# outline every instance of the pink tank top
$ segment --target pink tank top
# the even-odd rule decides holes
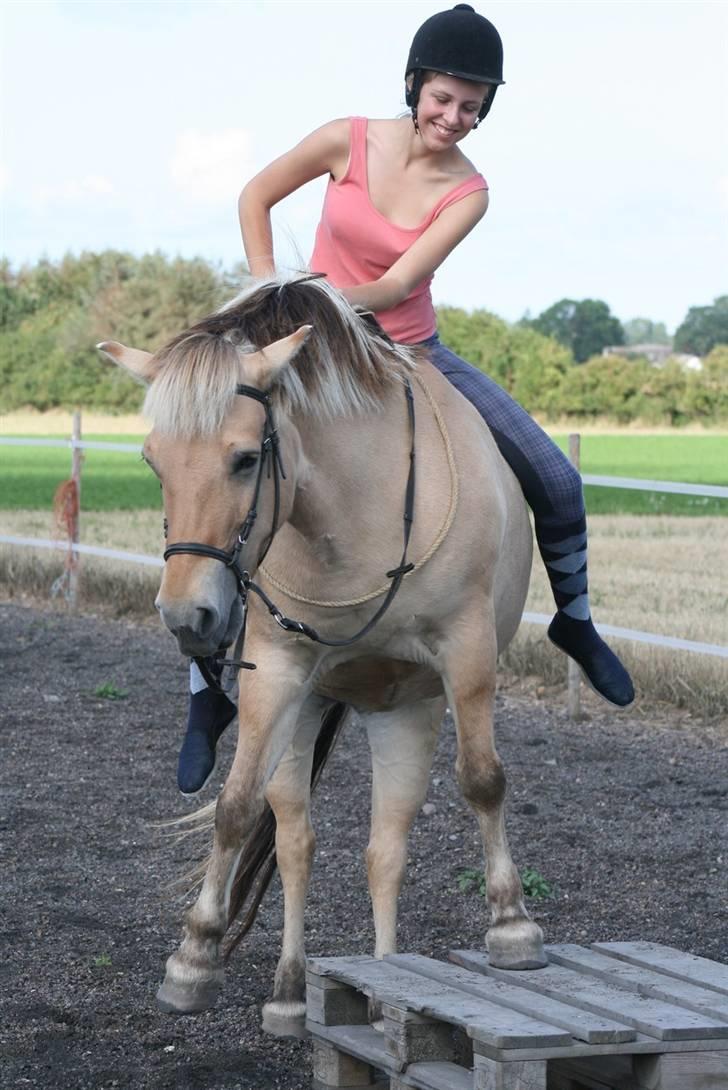
[[[353,117],[351,121],[350,154],[346,171],[338,181],[330,180],[326,191],[321,220],[318,226],[310,266],[313,272],[323,273],[336,288],[347,288],[376,280],[383,276],[422,234],[445,208],[473,192],[489,188],[480,173],[469,177],[444,195],[421,224],[414,228],[403,228],[392,223],[373,206],[369,194],[367,172],[367,118]],[[396,306],[375,316],[393,341],[406,344],[420,343],[436,332],[436,319],[430,289],[433,275],[419,283],[406,299]]]

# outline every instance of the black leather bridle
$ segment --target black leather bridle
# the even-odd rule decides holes
[[[323,637],[307,623],[286,617],[240,564],[240,555],[254,528],[264,471],[274,484],[274,507],[271,529],[258,560],[258,567],[263,561],[277,531],[280,512],[280,481],[286,479],[280,453],[279,439],[269,394],[254,387],[238,384],[235,393],[255,399],[264,407],[265,415],[257,477],[251,505],[238,531],[234,546],[229,552],[207,544],[194,542],[178,542],[166,547],[163,555],[165,562],[172,556],[184,554],[216,559],[232,570],[235,577],[242,604],[243,618],[240,635],[236,645],[236,656],[242,653],[246,623],[248,595],[251,590],[262,600],[279,626],[285,630],[301,634],[313,641],[329,647],[345,647],[359,640],[372,630],[390,606],[406,574],[414,569],[414,563],[407,563],[407,551],[414,518],[415,474],[415,414],[413,393],[409,381],[405,378],[404,385],[411,435],[410,462],[405,491],[403,549],[399,565],[385,574],[392,581],[382,603],[370,620],[356,634],[344,639],[330,639]],[[218,692],[230,690],[232,683],[224,688],[219,680],[223,668],[256,669],[255,664],[238,659],[227,659],[219,653],[208,658],[194,657],[195,661],[209,687]]]

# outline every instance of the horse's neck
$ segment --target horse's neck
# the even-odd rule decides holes
[[[329,578],[333,572],[342,586],[362,577],[368,590],[374,575],[397,564],[402,548],[402,515],[411,441],[404,390],[395,385],[379,411],[324,422],[298,418],[294,420],[302,443],[302,464],[291,517],[276,539],[276,547],[266,567],[275,573],[284,568],[303,569],[315,579],[318,573]]]

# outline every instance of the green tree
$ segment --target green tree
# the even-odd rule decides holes
[[[536,318],[526,323],[532,328],[543,334],[554,338],[571,351],[577,363],[582,363],[602,350],[606,346],[624,344],[624,333],[618,319],[612,315],[607,304],[600,300],[587,299],[579,301],[565,298],[554,304]]]
[[[439,333],[444,343],[456,353],[483,371],[509,392],[527,411],[547,415],[559,415],[558,393],[563,376],[575,366],[570,352],[552,339],[524,326],[510,326],[503,320],[484,310],[477,310],[471,313],[458,308],[440,307],[437,312]]]
[[[6,262],[0,266],[0,411],[8,411],[28,404],[43,409],[57,406],[71,407],[77,404],[120,411],[139,409],[143,390],[120,369],[110,366],[93,347],[101,340],[116,339],[137,347],[153,350],[221,304],[232,292],[221,271],[201,259],[169,259],[159,253],[138,257],[119,251],[68,255],[55,264],[45,260],[14,272]]]
[[[528,412],[550,418],[562,416],[561,391],[577,368],[571,352],[552,338],[546,337],[534,330],[516,327],[511,330],[514,361],[514,375],[510,391],[512,395]]]
[[[690,418],[706,423],[716,423],[728,420],[728,345],[721,344],[714,347],[703,360],[700,370],[689,372],[686,396],[686,406]]]
[[[644,419],[651,422],[662,422],[677,426],[687,423],[690,418],[688,392],[690,373],[677,359],[670,358],[660,367],[651,367],[642,391],[642,401],[638,414]]]
[[[154,351],[175,335],[221,305],[227,297],[221,274],[202,259],[169,259],[159,252],[135,259],[132,275],[117,275],[107,278],[91,303],[94,343],[106,339],[118,340],[136,347]]]
[[[563,413],[571,416],[590,419],[607,416],[621,423],[625,423],[639,416],[644,406],[644,389],[652,370],[648,362],[643,359],[628,359],[615,355],[604,356],[600,355],[592,358],[572,370],[562,384],[559,396]]]
[[[674,348],[677,352],[693,354],[701,357],[705,356],[717,345],[728,344],[728,294],[716,298],[711,306],[691,307],[686,317],[675,333]]]
[[[515,371],[512,334],[507,323],[484,309],[479,309],[469,313],[461,308],[439,307],[437,311],[438,330],[442,340],[452,351],[483,371],[510,392],[513,386]]]
[[[663,322],[654,322],[649,319],[637,317],[623,323],[622,322],[626,345],[641,345],[650,344],[671,345],[671,339]]]

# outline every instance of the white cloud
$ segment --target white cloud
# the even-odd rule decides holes
[[[229,203],[253,173],[250,136],[247,131],[240,129],[227,129],[215,132],[188,130],[179,135],[171,164],[171,179],[185,197],[196,203],[206,204]]]
[[[31,204],[38,209],[42,210],[52,206],[85,206],[92,202],[108,203],[108,199],[116,194],[115,186],[107,177],[99,175],[87,175],[78,179],[69,179],[57,184],[41,184],[33,187],[30,194]]]

